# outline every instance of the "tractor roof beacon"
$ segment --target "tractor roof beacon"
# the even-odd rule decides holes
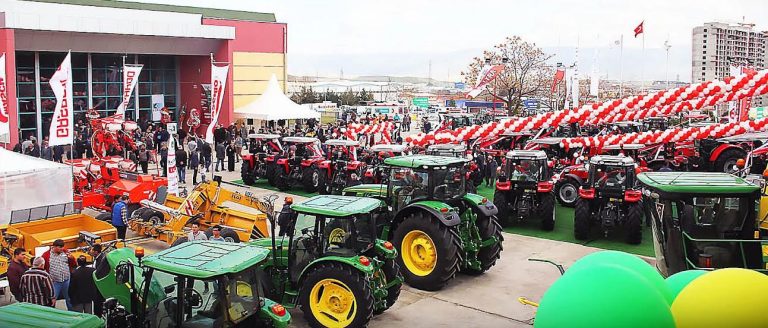
[[[599,226],[606,236],[615,226],[626,226],[626,241],[630,244],[639,244],[642,240],[642,220],[641,193],[636,187],[635,169],[636,165],[632,157],[605,155],[592,156],[588,164],[588,178],[578,191],[579,197],[576,203],[574,215],[574,235],[576,239],[583,240],[587,239],[592,226]]]
[[[264,297],[262,289],[262,272],[259,267],[267,258],[269,250],[251,245],[210,241],[191,241],[143,258],[143,249],[137,248],[135,252],[127,248],[117,249],[107,254],[106,259],[97,266],[94,278],[100,292],[111,297],[105,303],[108,327],[175,327],[220,326],[244,327],[263,326],[287,327],[290,322],[290,316],[282,305]]]
[[[288,307],[301,307],[307,322],[314,327],[364,327],[374,314],[382,313],[394,304],[399,296],[403,279],[396,261],[397,252],[390,242],[377,239],[377,219],[385,210],[384,203],[378,199],[330,195],[320,195],[295,204],[289,197],[279,214],[271,216],[273,230],[272,237],[254,240],[252,244],[271,248],[269,260],[261,265],[272,278],[267,287],[268,294],[282,301]]]
[[[479,195],[466,193],[464,184],[466,179],[466,159],[460,158],[423,155],[394,156],[385,160],[389,177],[386,185],[361,185],[344,189],[345,195],[372,196],[385,200],[388,207],[386,214],[387,222],[380,223],[379,238],[392,241],[399,253],[398,262],[402,266],[405,279],[411,286],[425,290],[437,290],[442,288],[460,271],[476,274],[483,273],[492,267],[500,256],[502,237],[496,215],[498,211],[494,203]]]
[[[761,196],[761,188],[736,176],[724,173],[684,172],[648,172],[637,175],[643,190],[643,202],[652,225],[657,268],[666,277],[681,271],[692,269],[710,270],[728,267],[740,267],[768,273],[768,239],[760,234],[756,206]]]
[[[554,221],[555,217],[554,206],[555,199],[553,191],[552,173],[547,156],[544,151],[522,150],[511,150],[506,155],[506,162],[496,184],[496,190],[494,194],[494,203],[499,210],[499,218],[503,226],[510,225],[515,221],[523,219],[533,215],[541,220],[541,228],[546,231],[554,230]]]

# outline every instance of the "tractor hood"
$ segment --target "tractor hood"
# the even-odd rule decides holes
[[[359,196],[363,196],[364,195],[370,197],[382,198],[386,197],[387,189],[387,185],[381,184],[362,184],[356,186],[348,187],[343,190],[343,194],[347,194],[352,193]]]
[[[75,328],[93,328],[104,327],[104,321],[95,315],[67,311],[54,308],[27,303],[16,303],[0,307],[0,321],[6,327],[22,328],[31,327],[41,327],[41,326],[66,328],[70,327]]]

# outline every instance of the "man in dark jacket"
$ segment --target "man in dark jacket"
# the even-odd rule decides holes
[[[214,131],[214,141],[217,145],[218,144],[225,142],[227,139],[227,130],[220,124],[218,124],[216,129]]]
[[[185,179],[186,175],[187,159],[188,159],[187,152],[182,148],[178,150],[177,150],[175,154],[176,158],[176,167],[178,172],[179,180],[182,183],[186,183]]]
[[[197,185],[197,179],[198,171],[200,164],[200,159],[199,152],[197,151],[190,151],[189,158],[189,163],[188,167],[192,170],[193,176],[193,185]]]
[[[22,301],[21,284],[21,276],[30,268],[25,264],[26,250],[20,247],[14,250],[12,261],[10,263],[7,270],[7,276],[10,289],[11,293],[17,301]]]
[[[210,172],[210,168],[212,159],[212,150],[211,145],[205,142],[203,142],[201,147],[199,147],[199,148],[201,152],[201,158],[200,160],[204,163],[205,169],[205,171]]]
[[[219,166],[221,166],[221,170],[224,170],[224,161],[226,153],[226,148],[224,144],[225,143],[217,143],[216,146],[216,158],[217,160],[215,166],[215,171],[218,172],[219,170]]]
[[[490,156],[488,156],[486,165],[485,166],[486,170],[485,171],[485,177],[486,181],[485,185],[486,187],[490,187],[491,185],[495,185],[495,181],[497,173],[497,169],[498,165],[496,161]]]
[[[100,295],[93,278],[93,274],[95,269],[87,266],[87,261],[85,257],[81,255],[77,260],[78,267],[71,275],[70,282],[69,295],[72,305],[72,310],[76,312],[87,313],[93,313],[93,302],[99,299]]]
[[[170,135],[162,126],[158,126],[154,136],[155,145],[157,145],[158,149],[159,151],[161,146],[161,144],[168,141],[170,137]]]

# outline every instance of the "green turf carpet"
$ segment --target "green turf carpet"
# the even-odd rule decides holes
[[[573,233],[573,209],[559,206],[556,206],[556,214],[555,229],[552,231],[544,231],[540,229],[540,222],[537,220],[522,221],[509,227],[505,227],[505,231],[510,233],[552,240],[574,243],[592,247],[622,251],[647,256],[654,256],[653,246],[651,236],[651,232],[649,228],[644,228],[642,244],[636,245],[630,245],[624,242],[624,230],[620,227],[606,237],[596,230],[590,234],[591,239],[586,241],[580,241],[575,239]],[[491,187],[487,187],[483,184],[478,189],[478,194],[492,200],[495,188]],[[300,188],[293,188],[286,193],[307,197],[311,197],[317,195],[317,193],[308,193]],[[251,187],[256,187],[265,189],[278,191],[278,189],[268,184],[267,180],[259,180]],[[231,181],[237,184],[242,184],[242,180]]]

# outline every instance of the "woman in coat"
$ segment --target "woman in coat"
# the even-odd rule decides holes
[[[235,169],[235,164],[236,148],[233,141],[230,141],[226,149],[226,152],[228,160],[228,166],[227,168],[229,172],[233,172]]]

